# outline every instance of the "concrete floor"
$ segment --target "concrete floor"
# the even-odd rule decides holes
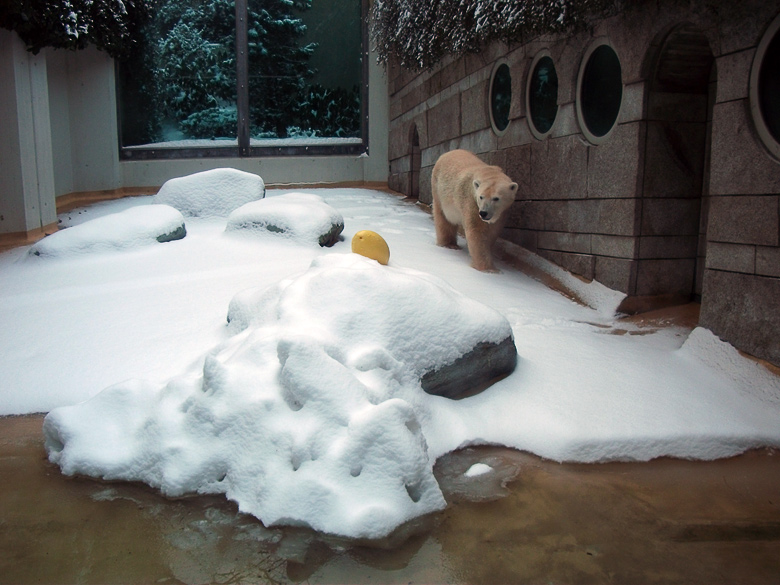
[[[409,525],[383,543],[357,543],[316,534],[302,529],[266,529],[254,518],[238,514],[234,505],[219,497],[199,497],[171,500],[142,485],[63,477],[45,458],[41,432],[42,416],[0,417],[0,583],[281,583],[306,581],[310,583],[747,583],[780,583],[780,452],[764,450],[717,462],[693,462],[663,459],[651,462],[590,465],[562,465],[503,448],[469,448],[437,461],[436,473],[449,504],[447,510]],[[477,461],[490,464],[495,473],[468,479],[462,473]]]

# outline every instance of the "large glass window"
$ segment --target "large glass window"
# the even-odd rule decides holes
[[[123,158],[260,155],[275,154],[355,154],[365,150],[364,137],[366,69],[362,20],[365,0],[158,0],[152,21],[144,29],[141,42],[130,58],[118,65],[121,150]]]
[[[780,15],[770,26],[757,49],[751,73],[750,96],[753,118],[761,140],[774,156],[780,158]]]

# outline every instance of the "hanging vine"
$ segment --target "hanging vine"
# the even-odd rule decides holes
[[[370,13],[370,32],[380,63],[387,63],[390,57],[395,57],[402,66],[409,69],[421,69],[429,67],[448,54],[457,55],[477,51],[488,42],[494,40],[516,41],[541,34],[562,32],[584,26],[589,18],[606,15],[614,11],[619,0],[375,0]]]
[[[0,27],[15,31],[24,42],[28,50],[35,54],[46,47],[76,50],[92,45],[116,58],[124,58],[136,41],[139,28],[148,18],[155,0],[0,0]]]

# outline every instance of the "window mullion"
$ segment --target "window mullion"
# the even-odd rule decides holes
[[[236,0],[236,48],[237,112],[237,119],[238,123],[237,136],[240,157],[250,155],[249,110],[248,71],[248,13],[247,0]]]

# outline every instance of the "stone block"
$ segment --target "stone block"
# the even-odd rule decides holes
[[[423,167],[420,172],[419,181],[419,191],[418,200],[423,203],[430,205],[432,205],[432,200],[431,179],[433,168],[434,167],[431,166],[427,167]]]
[[[490,127],[490,121],[488,117],[487,106],[488,81],[484,81],[464,91],[461,95],[461,134],[467,134],[488,128]]]
[[[598,234],[593,234],[591,240],[591,250],[593,254],[601,256],[607,256],[630,259],[635,258],[637,251],[637,239],[629,236],[618,236]]]
[[[574,103],[565,103],[559,105],[558,111],[550,135],[548,139],[552,139],[564,137],[569,137],[573,136],[582,142],[580,125],[577,120],[576,111]]]
[[[648,122],[646,126],[647,130],[643,192],[645,197],[697,197],[701,196],[706,132],[705,123],[669,122]]]
[[[637,261],[637,276],[635,294],[639,296],[662,295],[688,296],[693,294],[695,279],[695,259],[650,259]]]
[[[624,86],[623,97],[619,119],[619,123],[623,124],[640,121],[644,119],[644,113],[646,86],[644,81],[629,84]]]
[[[531,169],[531,147],[528,145],[506,148],[505,153],[504,171],[514,182],[518,183],[518,192],[516,196],[517,199],[525,199],[529,197],[531,189],[530,185]]]
[[[709,220],[707,233],[709,241],[763,245],[764,246],[778,246],[780,228],[778,216],[778,196],[774,195],[767,196],[710,197]]]
[[[497,144],[498,148],[503,149],[521,145],[527,145],[535,141],[531,133],[525,118],[518,118],[514,119],[510,118],[510,122],[505,133],[497,137]]]
[[[457,83],[466,76],[464,59],[456,59],[443,67],[440,72],[441,79],[440,84],[440,90],[443,90]]]
[[[514,203],[508,211],[509,212],[507,227],[528,229],[540,231],[544,229],[544,210],[542,202],[534,201],[525,201],[519,200]]]
[[[594,269],[596,258],[591,255],[554,251],[544,250],[540,248],[537,252],[544,257],[572,273],[589,280],[594,279]]]
[[[776,247],[763,247],[759,246],[756,250],[756,273],[760,275],[780,278],[780,248]]]
[[[581,233],[594,233],[612,235],[632,236],[635,232],[636,214],[636,200],[630,199],[591,199],[587,200],[552,201],[545,205],[545,229],[553,231],[565,231]]]
[[[434,145],[439,144],[447,140],[453,139],[459,137],[461,125],[460,96],[456,94],[440,103],[440,104],[428,111],[428,130],[429,144]]]
[[[612,289],[628,294],[634,294],[636,279],[636,261],[627,259],[596,256],[595,261],[594,279]]]
[[[555,232],[545,231],[538,234],[537,244],[540,249],[587,254],[591,252],[590,234],[581,234],[565,232]]]
[[[457,144],[457,148],[461,148],[477,154],[485,154],[496,150],[497,146],[497,138],[494,132],[490,128],[486,128],[461,137]]]
[[[643,125],[639,123],[619,125],[608,140],[602,144],[589,150],[588,163],[588,197],[606,197],[610,198],[621,197],[634,197],[638,196],[640,147],[644,140]]]
[[[641,236],[696,236],[699,232],[700,201],[695,199],[644,198],[641,202],[642,209]]]
[[[531,193],[534,198],[543,199],[568,199],[585,198],[587,194],[587,147],[577,137],[565,137],[556,139],[549,139],[531,144]]]
[[[406,92],[402,94],[400,98],[401,102],[401,106],[404,112],[409,112],[419,105],[424,102],[427,97],[424,85],[420,84],[408,88]]]
[[[716,64],[718,75],[716,101],[720,103],[749,97],[749,80],[752,63],[756,51],[751,49],[722,56],[717,59]]]
[[[532,230],[509,228],[505,228],[502,232],[501,237],[504,239],[519,245],[531,251],[536,252],[538,248],[537,241],[538,232]]]
[[[770,155],[756,135],[749,111],[749,104],[747,99],[715,104],[713,116],[710,191],[710,195],[751,195],[780,192],[780,163]]]
[[[762,35],[768,25],[777,14],[777,4],[763,0],[742,0],[744,1],[719,4],[717,9],[718,27],[721,54],[728,54],[743,50],[758,45]]]
[[[755,273],[756,263],[756,247],[751,245],[732,244],[716,242],[710,242],[708,246],[706,258],[706,269],[713,269],[747,273],[751,274]]]
[[[639,252],[638,257],[644,259],[673,259],[696,258],[699,240],[699,235],[692,235],[690,236],[643,236],[639,238]]]
[[[765,359],[780,367],[780,337],[777,333],[780,329],[780,279],[723,271],[705,270],[700,319],[700,325],[709,329],[714,333],[737,348],[759,358]]]

